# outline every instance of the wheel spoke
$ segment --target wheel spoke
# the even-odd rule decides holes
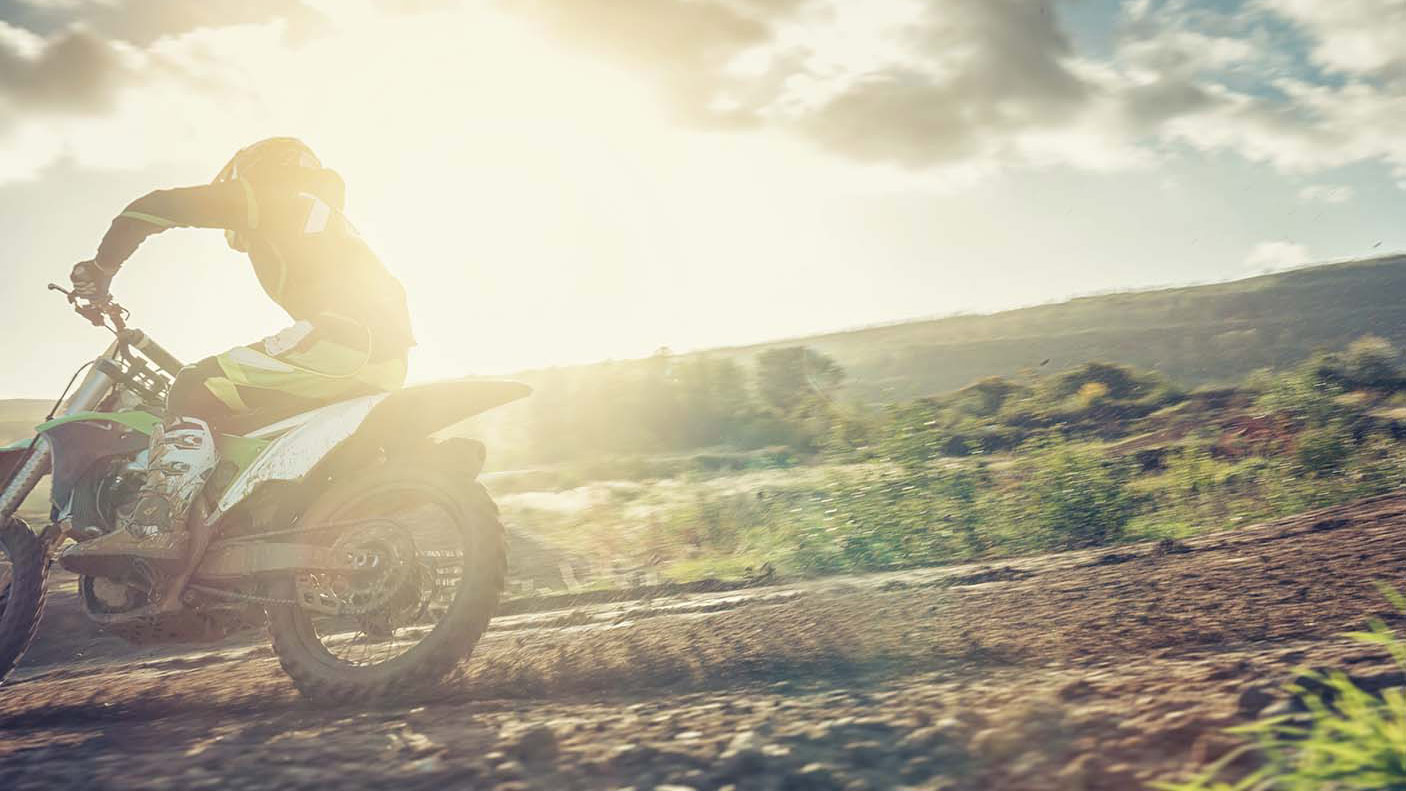
[[[359,609],[372,602],[372,609],[364,615],[342,616],[310,614],[315,633],[326,651],[338,662],[357,667],[368,667],[386,663],[408,652],[429,635],[448,611],[467,567],[462,532],[453,511],[423,493],[404,491],[378,497],[371,514],[360,510],[354,515],[369,527],[353,527],[329,539],[336,548],[375,555],[378,563],[372,571],[318,583],[336,592],[341,601]]]

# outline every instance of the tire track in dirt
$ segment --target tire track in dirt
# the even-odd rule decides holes
[[[1373,581],[1399,578],[1406,558],[1406,495],[1393,495],[1170,546],[1147,545],[1009,560],[998,565],[918,570],[519,615],[497,621],[461,680],[433,699],[330,712],[307,708],[261,649],[51,669],[0,690],[0,782],[11,788],[51,787],[70,770],[101,786],[278,788],[373,787],[598,788],[670,784],[693,788],[984,788],[1129,789],[1217,757],[1230,748],[1219,730],[1277,703],[1276,689],[1301,664],[1346,666],[1371,677],[1387,674],[1386,660],[1337,636],[1373,616],[1400,621],[1375,591]]]

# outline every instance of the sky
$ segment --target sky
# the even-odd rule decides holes
[[[406,286],[417,334],[410,379],[425,380],[754,342],[915,317],[999,310],[1097,292],[1232,279],[1286,267],[1406,251],[1406,0],[354,0],[0,0],[0,314],[11,339],[0,351],[0,396],[51,396],[106,340],[44,288],[92,253],[113,215],[148,190],[207,182],[238,147],[271,135],[298,135],[347,180],[349,217]],[[171,230],[146,242],[112,287],[138,325],[189,361],[274,333],[289,321],[259,290],[246,259],[226,248],[218,231]]]

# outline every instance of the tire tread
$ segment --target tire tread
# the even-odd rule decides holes
[[[12,519],[0,529],[0,544],[3,544],[12,566],[11,581],[3,596],[3,608],[0,612],[0,682],[4,681],[17,665],[36,635],[46,600],[49,559],[44,542],[20,519]]]
[[[411,694],[431,688],[446,680],[471,653],[492,618],[505,583],[507,562],[505,529],[498,517],[498,508],[482,484],[475,480],[464,487],[460,497],[473,529],[486,531],[484,538],[495,551],[486,578],[470,580],[467,572],[463,584],[484,586],[488,589],[467,593],[476,606],[461,613],[456,622],[441,624],[453,630],[443,642],[419,657],[419,661],[392,677],[355,680],[332,676],[319,659],[308,654],[292,622],[293,613],[271,611],[269,624],[273,647],[281,666],[303,697],[322,703],[340,703],[368,699],[381,699]]]

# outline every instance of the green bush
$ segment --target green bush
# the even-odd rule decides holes
[[[1332,425],[1306,431],[1300,436],[1295,454],[1296,460],[1308,474],[1321,478],[1339,473],[1351,456],[1354,448],[1351,435],[1340,426]]]
[[[1323,426],[1344,416],[1347,410],[1339,398],[1344,391],[1342,385],[1323,376],[1323,359],[1319,357],[1305,363],[1286,375],[1257,382],[1263,391],[1256,403],[1263,410],[1283,414],[1312,426]]]
[[[1056,545],[1071,548],[1102,545],[1120,539],[1129,523],[1139,510],[1142,499],[1129,485],[1132,471],[1129,463],[1121,460],[1111,460],[1096,452],[1079,450],[1066,446],[1057,446],[1036,458],[1032,474],[1025,486],[1031,516]]]

